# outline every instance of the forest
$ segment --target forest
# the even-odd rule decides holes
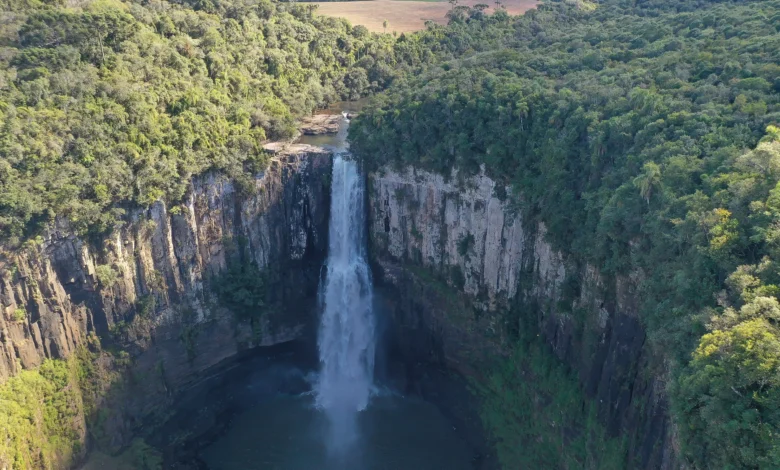
[[[780,1],[735,2],[607,1],[600,4],[581,2],[547,2],[522,17],[512,18],[465,9],[454,15],[448,29],[429,28],[417,41],[433,40],[446,46],[440,62],[420,76],[397,82],[359,117],[350,130],[354,151],[371,167],[412,165],[448,175],[456,167],[462,176],[479,173],[481,165],[490,177],[513,188],[512,197],[526,218],[544,223],[551,243],[581,263],[596,266],[606,275],[641,275],[641,315],[652,346],[664,359],[657,372],[671,367],[670,395],[684,458],[697,468],[774,468],[780,459],[780,307],[779,303],[780,218]]]
[[[99,236],[115,228],[129,207],[146,207],[161,199],[174,205],[183,199],[193,177],[213,170],[227,173],[241,185],[266,167],[263,142],[292,138],[297,119],[331,102],[373,95],[371,102],[350,127],[351,147],[369,169],[410,165],[448,175],[454,167],[464,176],[484,171],[496,181],[511,186],[513,201],[526,219],[544,223],[553,246],[609,276],[642,275],[641,314],[652,347],[663,360],[656,372],[670,370],[669,392],[681,456],[692,468],[775,468],[780,460],[780,69],[780,0],[548,0],[521,17],[455,5],[446,26],[429,23],[424,31],[402,35],[376,34],[338,19],[317,16],[315,5],[257,0],[0,0],[0,243],[5,251],[41,241],[41,233],[60,217],[82,236]],[[34,448],[47,438],[26,430],[28,409],[46,396],[50,424],[68,418],[69,384],[79,374],[61,363],[46,363],[43,376],[25,373],[0,392],[0,422],[17,426],[0,446]],[[79,442],[77,436],[54,435],[36,458],[46,466]]]
[[[33,238],[57,216],[66,217],[78,232],[97,234],[113,229],[128,203],[145,206],[161,198],[173,203],[181,199],[192,177],[212,169],[227,172],[237,178],[260,171],[265,165],[261,145],[265,140],[290,138],[296,130],[296,119],[329,102],[356,98],[384,87],[397,71],[392,70],[392,37],[372,34],[362,27],[352,27],[343,20],[316,16],[310,6],[247,0],[224,2],[196,1],[183,5],[161,1],[98,0],[84,3],[84,8],[69,8],[64,1],[6,0],[0,3],[0,124],[0,238],[10,247]]]

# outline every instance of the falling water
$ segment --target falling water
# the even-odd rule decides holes
[[[320,376],[316,390],[317,404],[327,415],[331,424],[329,444],[334,450],[343,450],[357,438],[357,414],[367,407],[372,384],[375,346],[374,329],[374,319],[372,313],[372,287],[369,269],[366,259],[364,224],[364,185],[356,163],[339,154],[334,159],[333,163],[329,241],[329,251],[326,276],[321,289],[323,307],[319,338],[319,350],[321,365]]]

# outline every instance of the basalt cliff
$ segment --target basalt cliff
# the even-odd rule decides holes
[[[46,358],[65,359],[84,347],[91,348],[98,337],[104,348],[120,350],[130,364],[133,391],[111,405],[110,417],[101,420],[111,448],[120,448],[128,443],[147,416],[163,414],[175,396],[175,392],[222,361],[257,346],[269,346],[300,338],[313,323],[320,268],[326,255],[331,155],[320,148],[305,146],[290,146],[276,152],[267,169],[253,178],[250,187],[240,186],[221,174],[208,174],[194,180],[183,203],[168,207],[161,201],[146,209],[129,209],[123,225],[106,236],[86,238],[75,235],[63,220],[34,243],[28,243],[24,249],[4,252],[0,264],[0,381],[41,364]],[[232,265],[252,264],[265,275],[265,308],[257,318],[243,318],[221,304],[211,286]],[[117,369],[113,364],[98,364],[108,370]],[[100,362],[118,355],[104,354]],[[100,386],[111,387],[107,379]]]
[[[510,204],[509,188],[500,188],[484,174],[468,178],[449,178],[410,168],[400,172],[387,166],[370,175],[370,245],[380,279],[396,293],[387,297],[402,355],[420,361],[422,357],[480,381],[495,358],[510,355],[518,328],[529,328],[542,337],[551,352],[575,374],[586,397],[595,401],[598,419],[610,435],[626,439],[628,465],[633,468],[674,468],[672,434],[665,396],[665,383],[646,341],[637,313],[636,291],[643,275],[639,271],[632,277],[608,279],[601,276],[597,267],[577,265],[568,254],[556,251],[545,240],[545,225],[524,221],[518,206]]]

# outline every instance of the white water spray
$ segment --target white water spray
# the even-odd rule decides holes
[[[321,371],[316,390],[317,404],[328,416],[332,426],[330,434],[331,447],[344,448],[356,438],[356,418],[358,413],[367,407],[372,386],[375,348],[375,328],[372,307],[372,285],[366,257],[364,201],[364,184],[356,162],[346,159],[341,155],[336,155],[333,163],[329,241],[329,251],[326,277],[321,289],[323,307],[319,336],[319,348]]]

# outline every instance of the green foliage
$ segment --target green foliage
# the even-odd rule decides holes
[[[752,318],[744,312],[755,305],[745,305],[738,316],[747,318],[727,330],[716,330],[703,336],[690,364],[690,374],[682,377],[679,384],[681,397],[684,401],[687,426],[681,429],[690,444],[688,451],[700,461],[715,461],[727,463],[729,468],[774,468],[780,460],[779,420],[780,406],[780,339],[776,323],[780,316],[780,309],[775,298],[758,298],[760,313]],[[771,324],[766,313],[775,319]],[[723,423],[713,427],[712,423]]]
[[[608,277],[640,274],[640,311],[652,347],[673,365],[672,404],[680,431],[683,457],[695,468],[770,468],[777,459],[778,434],[776,320],[766,302],[780,293],[780,129],[780,66],[780,2],[630,1],[615,0],[580,9],[575,2],[547,2],[520,18],[462,16],[445,31],[432,27],[415,38],[415,43],[434,43],[427,73],[392,86],[388,93],[378,97],[351,123],[351,148],[371,169],[385,164],[420,167],[449,176],[453,167],[469,176],[482,168],[500,185],[511,184],[526,221],[545,223],[547,239],[580,265],[591,264]]]
[[[119,277],[119,273],[110,265],[97,265],[95,268],[95,276],[102,287],[109,288],[113,286],[117,281]]]
[[[564,468],[617,470],[627,468],[625,460],[625,443],[619,438],[609,438],[605,429],[597,422],[595,404],[582,395],[578,381],[546,348],[539,338],[529,342],[521,341],[512,355],[490,371],[486,380],[477,385],[483,400],[482,419],[495,444],[502,469],[547,469]]]
[[[5,17],[0,29],[0,237],[5,243],[41,242],[35,235],[59,215],[81,232],[110,230],[130,203],[145,207],[162,198],[172,206],[182,199],[192,176],[211,170],[225,171],[249,191],[249,175],[263,171],[269,158],[260,149],[266,139],[292,136],[296,118],[329,101],[358,97],[396,84],[352,122],[352,149],[374,167],[383,164],[414,165],[449,175],[453,167],[471,175],[483,168],[501,186],[511,184],[528,221],[544,221],[550,242],[608,276],[642,273],[641,312],[652,346],[675,364],[672,397],[685,457],[698,468],[771,468],[778,458],[778,350],[776,309],[780,252],[780,77],[780,1],[738,2],[695,0],[606,0],[600,3],[548,1],[518,19],[501,9],[489,16],[480,8],[453,7],[448,28],[430,23],[420,34],[371,35],[365,28],[314,15],[310,5],[234,0],[182,0],[178,2],[0,0]],[[575,404],[580,401],[565,374],[531,344],[491,376],[492,410],[486,420],[502,443],[502,459],[510,466],[546,467],[564,459],[571,468],[618,467],[623,463],[606,448],[603,434]],[[36,371],[26,371],[0,387],[0,464],[15,468],[68,465],[75,442],[72,414],[79,409],[76,389],[53,361]],[[214,284],[221,302],[242,318],[256,319],[266,309],[267,281],[256,265],[230,267]],[[530,416],[542,441],[530,455],[516,455],[515,445],[527,445],[532,434],[514,426]],[[584,432],[570,436],[549,425],[564,413]],[[95,275],[103,286],[111,286],[119,275],[109,266],[99,266]],[[152,297],[139,299],[138,312],[142,319],[154,310]],[[465,274],[453,268],[448,280],[462,289]],[[539,380],[538,388],[517,377],[520,370]],[[157,273],[149,287],[162,291],[165,279]],[[457,249],[466,257],[471,245],[462,239]],[[119,322],[113,331],[125,336],[128,326]],[[573,451],[553,460],[565,445]],[[189,333],[181,341],[195,344]]]
[[[214,168],[239,179],[264,168],[268,157],[262,153],[262,142],[294,135],[296,118],[332,101],[358,97],[382,88],[401,71],[393,69],[392,37],[370,34],[363,28],[352,28],[345,21],[313,15],[308,6],[260,1],[158,2],[111,0],[88,2],[25,1],[9,6],[14,12],[0,28],[0,180],[0,239],[15,245],[36,234],[57,216],[65,216],[80,233],[112,230],[130,201],[145,207],[162,198],[173,205],[182,199],[192,177]]]
[[[255,263],[236,263],[218,276],[212,283],[213,290],[218,296],[220,303],[232,311],[240,320],[253,320],[259,318],[264,314],[267,295],[267,275],[259,270]]]
[[[22,307],[19,307],[14,310],[13,319],[15,321],[19,323],[23,322],[26,320],[27,314],[26,309]]]
[[[136,308],[136,314],[142,318],[150,318],[155,311],[156,303],[156,297],[152,294],[147,294],[137,298],[135,306]]]
[[[90,352],[86,347],[81,347],[76,352],[76,360],[77,362],[76,375],[78,386],[82,393],[84,408],[84,413],[88,420],[96,411],[97,403],[101,394],[101,384],[100,369],[97,364],[98,357]],[[99,342],[95,336],[94,341]]]
[[[74,361],[46,360],[38,370],[25,370],[0,386],[0,467],[18,470],[45,468],[67,468],[72,464],[73,458],[79,454],[82,445],[81,434],[84,430],[81,397],[74,368]]]

